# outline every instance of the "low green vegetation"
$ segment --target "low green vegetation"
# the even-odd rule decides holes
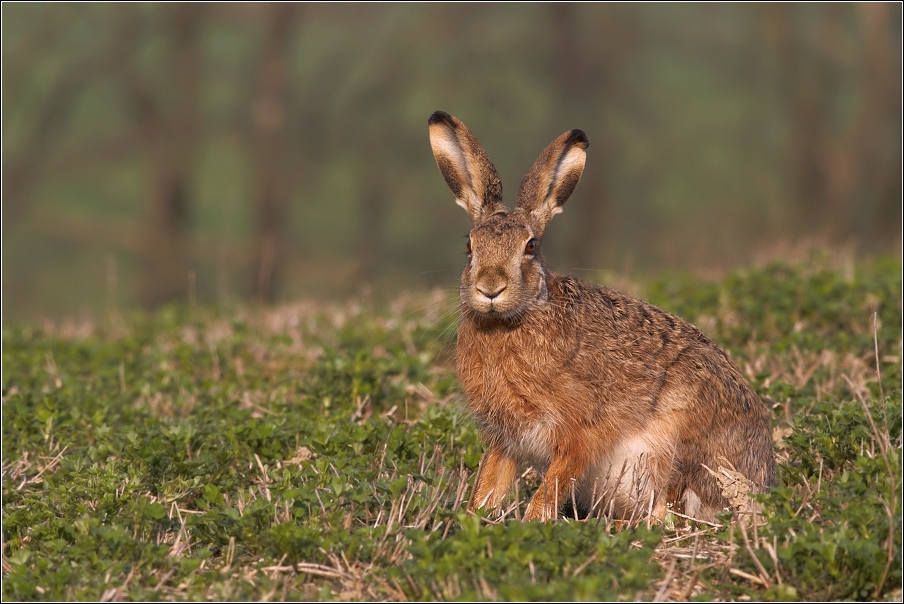
[[[366,298],[343,304],[308,303],[269,309],[171,308],[150,316],[112,314],[102,321],[4,327],[2,360],[3,600],[251,600],[274,599],[363,600],[623,600],[646,599],[701,600],[901,600],[902,263],[895,257],[835,269],[823,258],[798,265],[773,265],[734,272],[716,283],[674,275],[633,284],[635,293],[694,322],[726,348],[773,410],[781,484],[760,499],[760,510],[752,523],[725,513],[721,526],[676,522],[635,524],[597,519],[522,524],[517,521],[536,480],[523,475],[506,517],[470,516],[463,510],[483,447],[457,390],[452,361],[456,310],[455,291],[410,294],[385,305]]]

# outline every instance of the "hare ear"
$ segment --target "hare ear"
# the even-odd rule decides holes
[[[496,169],[477,140],[464,124],[453,116],[443,111],[435,111],[428,120],[430,141],[437,164],[446,182],[456,197],[456,203],[461,206],[468,212],[475,224],[483,217],[502,207],[502,186]]]
[[[574,191],[583,171],[586,157],[585,151],[590,142],[583,131],[575,129],[561,135],[546,147],[522,181],[517,194],[517,207],[521,208],[529,214],[539,229],[541,235],[551,217],[562,211],[561,207]]]

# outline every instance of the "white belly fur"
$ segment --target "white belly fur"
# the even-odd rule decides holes
[[[639,517],[650,512],[656,499],[659,499],[668,479],[671,462],[671,448],[647,434],[623,439],[605,455],[592,464],[586,472],[575,495],[580,505],[596,514],[601,507],[604,514],[624,518]]]
[[[536,470],[545,472],[551,461],[551,439],[550,426],[545,422],[538,422],[533,424],[519,434],[517,438],[510,440],[507,444],[508,453],[522,464],[533,466]]]

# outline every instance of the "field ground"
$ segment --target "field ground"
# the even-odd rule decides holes
[[[462,510],[483,447],[457,390],[451,362],[455,327],[455,291],[417,292],[382,305],[366,298],[341,304],[303,303],[270,309],[171,308],[150,316],[112,313],[101,321],[3,327],[2,396],[3,600],[443,600],[447,599],[896,600],[902,599],[902,264],[899,258],[876,259],[838,268],[816,256],[805,263],[744,269],[714,283],[686,276],[665,276],[627,285],[633,292],[693,322],[725,348],[773,409],[781,485],[760,498],[761,514],[752,526],[725,513],[720,525],[593,520],[522,524],[515,520],[536,482],[523,475],[505,518],[470,517]]]

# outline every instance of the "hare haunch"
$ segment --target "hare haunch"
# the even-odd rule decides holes
[[[475,225],[468,238],[468,259],[460,284],[461,314],[457,344],[457,370],[462,388],[488,447],[481,461],[469,508],[498,507],[510,488],[520,467],[532,466],[545,475],[525,513],[524,520],[554,519],[562,503],[573,500],[581,510],[599,510],[619,517],[664,516],[670,504],[695,518],[706,519],[729,506],[708,468],[730,467],[747,477],[760,492],[772,483],[775,467],[768,410],[725,353],[693,325],[650,304],[595,284],[547,271],[542,257],[542,238],[547,224],[574,191],[584,168],[588,139],[581,130],[566,131],[547,147],[521,182],[514,211],[502,205],[502,188],[497,171],[472,133],[457,118],[438,110],[428,120],[432,151],[446,182]]]

